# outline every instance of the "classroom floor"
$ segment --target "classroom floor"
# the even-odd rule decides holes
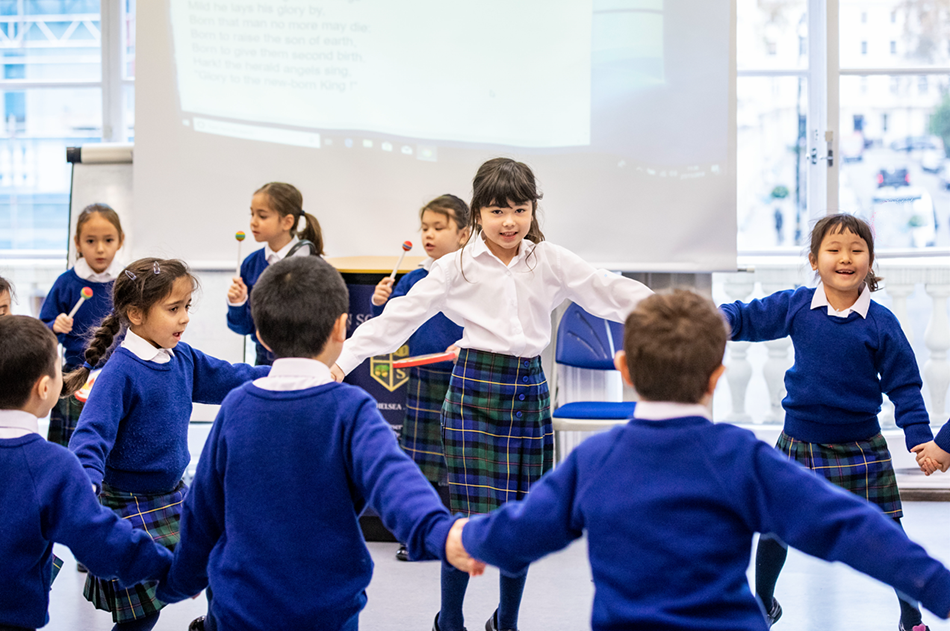
[[[840,564],[831,565],[792,551],[775,593],[784,607],[784,618],[773,628],[777,631],[817,631],[839,629],[895,631],[898,626],[898,607],[893,590]],[[395,560],[396,543],[369,543],[376,567],[368,592],[369,602],[361,617],[361,628],[372,631],[428,631],[439,606],[439,566],[436,562],[404,563]],[[519,626],[523,631],[564,631],[588,628],[593,591],[583,540],[533,565],[528,577]],[[95,631],[111,629],[111,614],[96,610],[81,597],[84,574],[79,574],[68,551],[58,547],[57,554],[67,560],[51,594],[49,631]],[[909,535],[943,563],[950,565],[950,502],[906,502],[904,524]],[[484,576],[471,581],[465,605],[468,629],[479,631],[497,604],[497,572],[488,571]],[[205,612],[205,601],[202,597],[165,608],[156,629],[185,631],[192,618]],[[950,624],[925,611],[924,619],[933,631],[950,631]]]

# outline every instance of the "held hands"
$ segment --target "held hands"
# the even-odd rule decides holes
[[[378,306],[384,305],[389,299],[392,293],[394,283],[394,279],[387,277],[381,280],[376,286],[371,300],[373,305]]]
[[[932,441],[915,446],[911,451],[916,454],[917,463],[922,471],[928,476],[938,470],[942,472],[947,472],[950,467],[950,454],[938,446]]]
[[[467,517],[456,521],[450,530],[445,544],[446,560],[448,562],[459,570],[467,573],[471,576],[478,576],[484,573],[485,564],[472,558],[466,551],[462,543],[462,533],[464,526],[469,520]]]
[[[69,333],[72,329],[74,321],[73,318],[68,317],[66,313],[60,313],[55,319],[52,330],[56,333],[61,334]]]
[[[227,297],[230,304],[239,304],[246,300],[248,293],[247,287],[240,276],[236,276],[232,278],[232,284],[228,290]]]

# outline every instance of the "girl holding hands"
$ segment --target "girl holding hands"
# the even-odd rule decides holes
[[[532,170],[525,164],[499,157],[482,164],[473,180],[471,235],[465,247],[432,263],[428,274],[403,296],[391,299],[381,315],[362,324],[347,341],[333,372],[338,381],[369,356],[396,351],[420,325],[439,312],[465,329],[442,413],[442,435],[453,511],[470,515],[488,512],[507,501],[522,499],[553,462],[553,439],[548,388],[538,356],[551,340],[551,313],[564,299],[571,299],[593,314],[619,323],[650,290],[636,281],[595,269],[568,250],[545,241],[537,217],[539,194]],[[442,570],[442,605],[433,627],[438,631],[459,631],[465,626],[461,610],[469,576],[443,563]],[[501,577],[499,607],[486,624],[488,629],[516,629],[526,575]]]

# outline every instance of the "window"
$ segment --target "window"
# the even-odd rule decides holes
[[[866,55],[868,50],[867,43],[866,41],[862,41],[861,44],[861,53],[862,55]]]
[[[891,42],[890,40],[890,52],[892,55],[896,55],[897,53],[896,41],[892,40]]]

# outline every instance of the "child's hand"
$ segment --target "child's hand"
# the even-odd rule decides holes
[[[447,538],[445,547],[446,551],[446,561],[461,571],[466,572],[471,576],[478,576],[484,573],[485,564],[472,558],[465,550],[461,539],[464,526],[469,520],[465,518],[456,521],[451,528]]]
[[[394,279],[387,277],[381,280],[376,286],[371,300],[373,305],[378,306],[384,305],[388,300],[391,295],[394,282]]]
[[[950,454],[942,449],[933,441],[928,442],[913,447],[912,452],[916,454],[917,463],[925,474],[929,475],[938,469],[942,472],[947,472],[950,467]]]
[[[64,334],[69,333],[72,329],[74,321],[64,313],[60,313],[56,318],[54,322],[53,329],[54,333]]]
[[[330,370],[332,378],[336,382],[341,382],[345,379],[345,375],[341,368],[336,364],[334,364]]]
[[[228,302],[232,304],[239,304],[245,301],[248,295],[247,287],[240,276],[236,276],[232,278],[232,284],[229,289],[227,294]]]

